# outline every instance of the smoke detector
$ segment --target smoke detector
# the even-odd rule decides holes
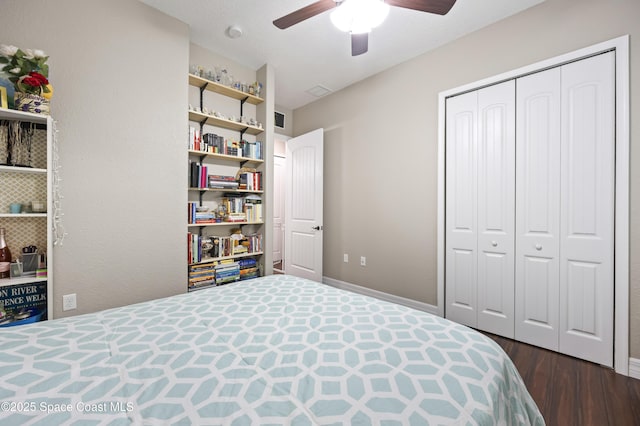
[[[243,30],[239,27],[235,25],[232,25],[227,28],[225,32],[228,38],[235,39],[241,37],[243,34]]]

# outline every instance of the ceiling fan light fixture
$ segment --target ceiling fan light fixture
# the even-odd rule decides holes
[[[356,34],[368,33],[374,28],[380,25],[386,18],[389,12],[390,7],[382,0],[344,0],[330,15],[332,23],[341,31]]]

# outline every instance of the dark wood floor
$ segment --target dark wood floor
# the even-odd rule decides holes
[[[549,426],[591,426],[640,426],[640,380],[616,374],[613,370],[591,363],[508,339],[485,333],[499,344],[511,358],[518,369],[529,391]]]

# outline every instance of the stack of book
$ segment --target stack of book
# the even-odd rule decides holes
[[[225,193],[223,198],[221,200],[222,205],[223,205],[228,213],[244,213],[244,198],[241,194],[237,193]]]
[[[213,286],[216,284],[215,269],[216,264],[213,262],[211,263],[207,263],[195,265],[191,265],[189,268],[188,277],[188,290],[192,291],[203,288]]]
[[[232,255],[233,247],[233,242],[230,236],[223,237],[217,236],[212,237],[213,247],[210,251],[211,257],[216,258],[227,257]]]
[[[191,188],[206,188],[208,183],[207,181],[208,177],[208,168],[194,161],[190,161],[189,183]]]
[[[236,255],[259,253],[263,251],[263,239],[262,234],[255,234],[247,235],[243,238],[248,242],[248,245],[243,245],[230,236],[201,236],[196,233],[188,233],[188,264],[195,264],[203,261],[212,260],[229,257]]]
[[[203,134],[203,151],[211,153],[224,153],[225,149],[226,143],[225,139],[221,136],[215,134],[209,133]]]
[[[244,209],[246,214],[246,218],[247,222],[254,222],[254,223],[263,221],[262,202],[261,198],[256,195],[250,195],[245,198],[245,204]]]
[[[216,175],[208,175],[208,187],[214,189],[222,189],[233,190],[238,189],[239,185],[234,176]]]
[[[258,253],[263,251],[263,238],[262,234],[259,234],[255,233],[257,234],[246,235],[245,237],[248,241],[249,242],[248,251],[250,253]]]
[[[216,285],[220,285],[225,284],[232,282],[238,281],[240,278],[240,267],[238,262],[228,261],[223,261],[215,266],[215,279]]]
[[[244,172],[239,175],[239,189],[243,190],[256,191],[262,191],[262,172],[258,171],[256,172]]]
[[[198,203],[194,202],[188,202],[188,224],[200,224],[215,223],[217,222],[215,213],[210,211],[197,211]]]
[[[240,266],[240,280],[244,280],[258,277],[259,275],[256,259],[252,258],[247,258],[245,259],[241,259],[237,262]]]
[[[195,127],[191,126],[190,125],[189,130],[188,149],[192,150],[196,150],[200,151],[202,147],[201,140],[200,130]]]
[[[242,156],[247,158],[258,159],[262,159],[262,142],[258,141],[250,142],[243,140],[240,144],[242,151]]]
[[[225,218],[225,222],[236,223],[246,222],[247,221],[246,217],[246,213],[242,212],[231,212],[230,214],[229,212]]]
[[[188,232],[188,263],[191,264],[196,263],[201,261],[202,256],[201,243],[200,236],[197,234]]]
[[[202,145],[201,150],[210,153],[214,153],[235,156],[241,156],[241,149],[239,149],[240,142],[236,141],[224,139],[223,137],[212,133],[205,133],[202,138]]]

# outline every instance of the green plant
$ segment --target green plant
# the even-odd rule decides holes
[[[48,74],[49,68],[47,64],[48,57],[43,51],[27,49],[23,50],[15,46],[2,44],[0,47],[0,65],[3,65],[2,70],[9,74],[9,79],[14,85],[16,91],[25,93],[42,94],[52,94],[52,89],[48,79]]]

